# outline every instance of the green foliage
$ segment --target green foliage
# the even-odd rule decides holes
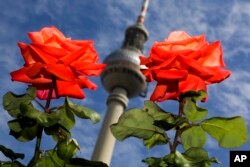
[[[6,146],[0,145],[0,150],[4,155],[12,160],[12,161],[21,158],[19,159],[23,159],[24,158],[24,154],[18,153],[16,153],[10,149],[5,147]]]
[[[202,108],[197,106],[196,103],[195,99],[199,99],[198,97],[196,98],[189,97],[185,98],[184,108],[183,109],[185,114],[189,121],[194,122],[204,119],[207,116],[208,112],[206,109]]]
[[[227,148],[231,148],[238,147],[243,144],[247,142],[248,138],[247,126],[243,118],[239,116],[231,118],[228,118],[216,117],[205,120],[201,123],[201,127],[209,134],[219,142],[219,146]]]
[[[175,118],[173,114],[165,111],[162,109],[155,103],[151,101],[145,101],[142,110],[146,111],[149,115],[153,117],[155,121],[165,121],[170,123],[174,123],[175,122]]]
[[[35,96],[35,88],[31,87],[30,86],[27,90],[27,93],[22,95],[17,95],[11,92],[7,92],[3,97],[3,105],[4,109],[8,111],[8,112],[12,117],[16,118],[21,114],[20,107],[21,103],[28,104],[29,104],[34,100]]]
[[[120,118],[118,123],[116,124],[111,125],[111,130],[114,136],[119,140],[123,140],[128,137],[134,136],[142,139],[146,142],[143,143],[149,148],[159,142],[160,143],[167,143],[167,139],[163,130],[154,125],[154,120],[146,111],[138,109],[131,109],[123,114]],[[160,139],[159,141],[156,139]],[[158,136],[160,135],[161,137]]]
[[[33,166],[34,167],[39,167],[43,166],[52,167],[60,167],[65,166],[65,164],[64,160],[59,158],[56,151],[52,150],[48,150],[50,151],[47,151],[45,155],[38,159],[36,162]]]
[[[205,91],[201,90],[199,91],[189,91],[184,93],[180,95],[180,101],[182,101],[187,98],[191,98],[195,101],[201,101],[206,98],[207,94]]]
[[[59,124],[55,124],[55,125],[49,127],[45,127],[44,130],[47,135],[51,135],[55,141],[60,141],[69,139],[71,136],[71,134],[69,130],[68,130],[63,126]]]
[[[75,119],[74,115],[84,119],[89,119],[95,123],[96,123],[101,119],[98,113],[88,108],[75,104],[66,98],[64,106],[56,108],[52,111],[48,110],[44,112],[37,110],[32,104],[32,102],[35,98],[35,88],[29,87],[26,94],[21,95],[17,95],[11,92],[6,93],[3,98],[4,109],[7,110],[10,115],[16,119],[9,121],[8,125],[10,129],[10,134],[20,141],[25,142],[29,141],[35,138],[37,134],[38,126],[44,127],[46,134],[51,135],[56,141],[59,140],[69,139],[71,135],[70,134],[69,130],[73,127],[75,123]]]
[[[213,163],[219,163],[215,157],[209,158],[208,153],[202,148],[206,142],[206,132],[216,139],[221,147],[230,148],[238,147],[246,142],[248,136],[246,123],[244,122],[243,118],[239,117],[228,118],[216,117],[204,120],[209,111],[198,106],[196,101],[202,101],[207,97],[206,92],[202,91],[195,92],[191,91],[180,95],[180,110],[178,115],[165,111],[155,103],[149,101],[145,101],[144,106],[140,109],[131,109],[124,113],[119,119],[118,123],[111,125],[111,130],[114,136],[119,140],[123,140],[129,137],[136,137],[142,139],[146,148],[151,148],[155,146],[169,143],[171,153],[161,158],[150,157],[143,160],[150,167],[208,167]],[[38,110],[31,104],[35,97],[35,89],[30,87],[25,94],[19,95],[9,92],[4,95],[3,100],[3,106],[14,119],[8,122],[10,130],[10,135],[14,136],[17,140],[24,142],[29,141],[38,136],[38,131],[42,129],[47,135],[51,135],[57,142],[55,150],[50,150],[43,153],[41,157],[34,156],[35,158],[31,164],[35,167],[41,166],[58,167],[107,167],[107,165],[101,162],[95,162],[80,158],[74,158],[76,153],[80,148],[75,139],[71,139],[71,135],[70,130],[75,126],[75,116],[84,119],[89,119],[94,123],[100,122],[100,117],[98,113],[88,108],[75,104],[67,97],[63,106],[51,108],[44,108],[44,113]],[[15,160],[19,158],[23,158],[24,154],[15,153],[11,150],[0,145],[0,151],[12,160],[11,162],[0,162],[1,166],[6,167],[13,166],[20,167],[24,166],[19,162]],[[172,129],[176,133],[173,142],[166,134]],[[177,146],[181,143],[185,151],[184,153],[177,152]]]
[[[63,106],[58,107],[48,108],[47,103],[44,107],[38,100],[35,100],[36,95],[35,94],[35,88],[29,87],[26,94],[21,95],[17,95],[11,92],[6,93],[3,98],[3,106],[14,119],[8,122],[8,124],[10,131],[10,135],[14,136],[18,141],[26,142],[38,137],[40,132],[44,130],[47,135],[51,135],[57,142],[56,149],[52,151],[48,151],[41,155],[41,150],[36,150],[36,153],[28,165],[29,166],[35,166],[63,167],[61,166],[70,167],[82,167],[80,166],[88,167],[106,167],[107,165],[103,163],[99,162],[89,161],[84,159],[78,158],[74,160],[78,162],[72,162],[72,158],[76,153],[80,149],[75,139],[70,139],[71,135],[70,131],[75,124],[75,116],[84,119],[89,119],[93,122],[96,123],[100,121],[100,117],[98,113],[88,108],[75,104],[66,98]],[[22,167],[23,165],[14,159],[22,158],[23,154],[18,154],[0,145],[0,151],[12,160],[12,162],[0,162],[1,166],[6,166],[4,167],[13,166]],[[33,99],[44,111],[40,111],[35,108],[32,103]]]
[[[75,104],[68,99],[70,98],[66,98],[65,105],[66,109],[71,111],[77,116],[80,118],[86,119],[90,119],[92,122],[96,123],[100,121],[100,115],[96,112],[88,108]]]
[[[24,165],[17,161],[5,162],[1,162],[0,160],[0,166],[3,167],[26,167]]]
[[[162,145],[168,143],[168,140],[165,135],[158,133],[154,133],[150,138],[146,139],[144,139],[144,144],[147,148],[151,148],[155,146],[156,145]]]
[[[76,154],[77,150],[80,150],[80,148],[76,140],[74,139],[71,139],[67,140],[59,141],[57,145],[57,155],[62,159],[67,159],[71,158]]]
[[[182,118],[177,118],[177,116],[169,112],[167,112],[160,108],[156,103],[149,101],[145,101],[144,104],[144,108],[143,106],[142,110],[147,112],[152,118],[153,116],[154,121],[154,125],[167,131],[177,126],[178,125],[180,125],[186,121],[186,119]]]
[[[6,146],[0,145],[0,150],[4,155],[10,159],[12,160],[10,161],[8,161],[4,162],[0,161],[0,166],[3,167],[24,167],[24,165],[17,161],[15,160],[18,159],[22,159],[24,158],[24,154],[20,153],[16,153],[10,149],[5,147]]]
[[[108,165],[102,162],[98,161],[92,161],[81,158],[71,158],[70,161],[71,167],[108,167]]]
[[[178,167],[210,167],[211,163],[220,163],[214,158],[209,158],[207,153],[204,149],[198,148],[190,148],[190,149],[185,152],[186,153],[181,154],[180,152],[176,151],[175,156],[175,165]]]
[[[164,158],[157,158],[153,157],[147,158],[146,159],[142,161],[146,163],[150,166],[148,167],[208,167],[212,164],[210,163],[219,163],[217,159],[213,158],[209,158],[207,153],[204,149],[198,148],[190,148],[190,149],[185,152],[186,153],[181,153],[177,151],[174,153],[172,153],[163,157]]]
[[[75,119],[74,115],[71,110],[69,110],[65,107],[58,109],[58,112],[60,116],[60,119],[58,123],[69,131],[75,124]]]
[[[168,164],[164,161],[164,158],[148,157],[150,158],[147,158],[141,161],[143,162],[147,164],[148,164],[149,167],[167,167],[170,165]]]
[[[8,122],[8,125],[10,129],[10,133],[9,134],[13,136],[18,140],[22,142],[26,142],[31,140],[35,138],[37,134],[38,128],[38,124],[34,120],[24,117],[20,117],[20,118],[12,120]]]
[[[129,137],[136,137],[144,140],[144,144],[148,149],[156,145],[169,143],[170,150],[170,154],[160,158],[150,157],[143,160],[150,167],[209,167],[213,163],[219,163],[215,157],[209,158],[208,153],[202,148],[206,143],[207,133],[216,139],[221,147],[231,148],[238,147],[247,141],[247,125],[241,117],[225,118],[216,117],[204,120],[208,114],[207,110],[198,106],[197,102],[204,100],[207,95],[205,91],[199,91],[197,92],[191,91],[181,95],[179,103],[180,103],[179,111],[178,115],[165,111],[156,104],[150,101],[145,101],[143,108],[139,109],[135,108],[129,110],[122,115],[117,123],[111,126],[111,130],[114,136],[119,140],[123,140]],[[171,130],[175,131],[175,136],[172,140],[167,136],[167,132]],[[184,153],[177,152],[177,146],[181,143],[185,151]]]
[[[131,109],[124,113],[120,118],[117,124],[111,125],[111,130],[114,136],[119,140],[124,140],[124,139],[132,136],[137,137],[144,140],[144,144],[148,149],[156,145],[164,144],[168,143],[168,138],[164,131],[167,131],[186,122],[186,119],[182,117],[178,117],[170,112],[167,112],[162,109],[156,104],[150,101],[145,101],[143,109]]]
[[[42,112],[34,108],[32,104],[29,104],[21,103],[20,106],[22,116],[35,120],[40,125],[44,127],[49,127],[57,123],[61,118],[59,114],[55,112],[48,113]]]
[[[52,167],[108,167],[105,163],[94,161],[90,161],[85,159],[79,158],[69,158],[63,159],[57,154],[58,152],[54,150],[48,150],[45,155],[38,159],[40,160],[36,161],[35,165],[32,166],[35,167],[39,167],[43,166]]]
[[[182,144],[185,150],[186,150],[192,147],[198,147],[202,148],[205,145],[206,141],[206,135],[205,131],[200,127],[202,126],[191,126],[191,127],[182,132],[181,137]]]

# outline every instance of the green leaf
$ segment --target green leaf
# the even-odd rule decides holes
[[[185,98],[184,108],[183,109],[186,116],[190,121],[195,122],[203,119],[207,116],[208,112],[206,109],[201,108],[196,105],[196,101],[192,98],[191,97],[189,98]]]
[[[178,126],[180,126],[185,125],[183,124],[187,122],[187,119],[183,117],[176,117],[175,121],[171,122],[173,121],[166,121],[162,120],[158,121],[154,121],[154,125],[155,125],[160,128],[165,130],[166,131],[167,131]]]
[[[20,105],[21,103],[30,104],[31,102],[35,97],[35,90],[37,90],[33,87],[29,87],[27,90],[27,93],[22,95],[17,95],[11,92],[7,92],[3,97],[3,105],[4,109],[8,111],[8,112],[12,117],[17,118],[20,114]]]
[[[218,163],[218,160],[215,158],[209,158],[207,153],[204,149],[200,148],[191,148],[181,155],[181,153],[177,151],[174,153],[172,153],[161,158],[149,157],[142,161],[146,163],[150,166],[148,167],[208,167],[212,164],[210,163]]]
[[[55,141],[59,141],[66,140],[70,139],[71,135],[70,131],[68,130],[63,126],[59,124],[55,124],[55,125],[49,127],[45,127],[44,129],[46,134],[48,135],[52,135],[52,136]]]
[[[15,132],[19,132],[23,130],[23,128],[21,124],[20,123],[20,119],[16,119],[14,120],[8,121],[8,125],[11,130]]]
[[[64,160],[59,158],[56,151],[52,150],[48,150],[47,152],[46,150],[46,155],[45,155],[38,159],[32,167],[64,167],[65,165],[65,164]]]
[[[60,119],[59,124],[66,128],[68,130],[69,130],[73,127],[75,123],[75,119],[74,115],[71,110],[69,110],[65,108],[62,108],[58,110],[60,117]]]
[[[147,158],[141,161],[149,165],[148,167],[168,167],[168,164],[162,159],[164,158],[159,158],[151,157]]]
[[[57,147],[57,154],[60,158],[66,160],[64,159],[69,159],[73,157],[76,154],[77,150],[81,150],[80,149],[79,145],[75,139],[68,139],[70,140],[66,140],[58,142]]]
[[[176,167],[175,160],[174,162],[175,158],[175,154],[171,154],[167,155],[161,158],[151,157],[147,158],[141,161],[146,163],[150,166],[148,167]]]
[[[181,141],[184,148],[186,150],[192,147],[203,147],[205,145],[206,141],[206,132],[200,127],[202,126],[193,126],[189,128],[182,132],[181,137]]]
[[[248,138],[247,126],[243,118],[239,116],[235,117],[229,118],[216,117],[212,118],[206,120],[201,123],[201,127],[209,134],[219,142],[219,146],[226,148],[230,148],[239,147],[243,144],[247,142]]]
[[[162,120],[173,122],[175,121],[175,118],[172,113],[168,112],[167,112],[162,109],[155,103],[151,101],[145,101],[144,104],[143,110],[144,110],[157,121]]]
[[[50,150],[46,152],[48,153],[47,154],[48,156],[56,167],[62,167],[66,165],[64,159],[62,159],[60,158],[55,150]]]
[[[46,151],[47,155],[44,156],[39,159],[34,166],[35,167],[47,166],[48,167],[108,167],[105,163],[96,161],[92,161],[81,158],[74,158],[66,159],[62,159],[58,156],[57,152],[53,150]]]
[[[4,155],[12,160],[12,161],[21,158],[19,159],[23,159],[24,158],[24,154],[18,153],[16,153],[10,149],[9,149],[2,145],[0,145],[0,150]]]
[[[59,162],[55,163],[50,157],[46,156],[45,157],[41,157],[32,167],[61,167],[63,166],[59,166],[57,163]]]
[[[66,108],[66,109],[71,111],[77,116],[80,118],[86,119],[90,119],[92,122],[96,123],[100,121],[100,115],[96,112],[95,111],[85,107],[75,104],[68,99],[70,98],[66,98],[65,102]]]
[[[98,161],[92,161],[81,158],[74,158],[70,159],[70,164],[72,165],[68,166],[68,164],[65,166],[68,167],[72,167],[70,166],[75,167],[108,167],[108,165],[102,162]]]
[[[60,121],[60,116],[59,114],[55,112],[49,113],[41,112],[38,110],[34,108],[32,104],[21,103],[20,106],[21,112],[23,115],[24,116],[29,118],[32,119],[36,120],[38,124],[42,125],[43,127],[47,127],[51,126],[55,124]]]
[[[0,160],[0,166],[3,167],[26,167],[24,165],[17,161],[9,162],[1,162]]]
[[[202,148],[197,147],[193,147],[191,148],[190,148],[187,150],[186,151],[184,154],[189,157],[191,158],[198,159],[201,161],[206,160],[209,158],[208,155],[207,151]]]
[[[159,127],[167,131],[177,126],[182,123],[183,123],[184,119],[181,120],[183,121],[178,120],[176,116],[169,112],[167,112],[162,109],[155,103],[151,101],[145,101],[144,104],[144,106],[142,110],[146,111],[148,114],[154,118],[154,124]]]
[[[190,148],[192,149],[188,150],[183,154],[179,153],[181,152],[176,151],[175,156],[175,163],[177,167],[210,167],[211,163],[218,163],[214,161],[214,158],[210,159],[208,157],[207,153],[204,149],[200,148]]]
[[[166,144],[168,143],[168,139],[164,136],[161,134],[157,133],[153,135],[149,138],[144,140],[144,144],[147,148],[151,148],[156,145],[161,145]]]
[[[35,121],[28,118],[22,117],[21,118],[13,120],[8,122],[8,125],[10,129],[10,135],[14,136],[16,139],[22,142],[26,142],[31,140],[35,138],[37,134],[38,126],[38,125]]]
[[[153,147],[152,140],[154,144],[158,142],[156,140],[151,138],[153,135],[158,134],[162,135],[160,143],[162,140],[162,138],[165,138],[165,132],[154,125],[154,120],[146,111],[134,108],[124,113],[123,113],[119,119],[118,123],[111,125],[111,131],[115,137],[119,140],[124,140],[124,139],[132,136],[143,139],[147,141],[148,146],[152,145]]]
[[[189,91],[184,93],[180,95],[180,98],[181,100],[185,98],[191,98],[195,101],[202,101],[205,97],[206,99],[207,93],[205,91],[201,90],[199,91]]]

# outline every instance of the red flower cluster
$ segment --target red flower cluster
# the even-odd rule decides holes
[[[27,34],[33,43],[27,44],[21,42],[17,44],[21,50],[21,53],[25,61],[24,67],[11,73],[12,80],[28,83],[37,88],[37,97],[41,99],[47,99],[49,90],[52,84],[53,79],[55,82],[52,98],[58,98],[62,96],[67,96],[80,99],[85,97],[81,89],[83,88],[96,89],[97,86],[89,80],[86,76],[98,76],[104,68],[105,64],[97,64],[98,56],[93,46],[93,42],[86,40],[71,40],[70,38],[66,38],[56,27],[46,27],[37,32],[31,32]]]
[[[163,42],[156,42],[151,49],[149,58],[141,57],[141,65],[144,65],[148,68],[142,71],[146,77],[148,82],[157,81],[157,85],[150,99],[153,101],[162,101],[170,99],[177,100],[179,99],[180,94],[188,91],[192,91],[207,90],[206,86],[214,83],[218,83],[230,76],[230,71],[224,69],[225,65],[223,61],[222,49],[219,41],[214,42],[210,44],[205,40],[205,36],[203,35],[191,37],[186,33],[182,31],[177,31],[170,33],[169,37]]]

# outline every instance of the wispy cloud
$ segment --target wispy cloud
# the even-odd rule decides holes
[[[250,105],[250,99],[249,95],[250,91],[250,84],[249,86],[250,78],[250,72],[246,71],[239,70],[233,72],[231,77],[220,86],[213,87],[212,93],[213,97],[214,95],[218,101],[220,105],[219,109],[223,111],[226,116],[231,116],[240,115],[244,117],[247,121],[250,121],[250,109],[249,111]]]
[[[144,152],[143,154],[142,148],[141,141],[137,140],[139,139],[134,139],[130,138],[122,142],[117,142],[116,148],[115,149],[115,153],[113,156],[112,164],[111,165],[115,167],[116,166],[122,166],[120,165],[124,164],[124,166],[129,166],[134,167],[134,166],[138,167],[142,167],[145,166],[141,161],[144,157]]]
[[[210,108],[219,104],[219,114],[215,110],[212,114],[229,116],[242,115],[249,123],[250,119],[249,106],[250,99],[248,95],[250,92],[249,80],[250,76],[248,63],[250,52],[250,33],[249,29],[250,25],[250,3],[246,0],[221,1],[207,1],[193,0],[193,2],[176,0],[177,1],[151,0],[149,10],[145,23],[150,33],[150,38],[146,45],[146,56],[154,41],[160,41],[167,37],[170,31],[177,30],[184,30],[193,35],[206,34],[208,41],[221,40],[223,45],[226,59],[230,68],[234,71],[232,76],[220,85],[211,87],[209,96]],[[56,1],[42,0],[44,1],[33,1],[28,3],[18,2],[7,2],[1,3],[0,8],[1,23],[0,32],[1,39],[0,40],[0,59],[2,79],[0,81],[1,90],[0,91],[1,95],[10,90],[17,92],[23,92],[25,89],[24,85],[11,82],[8,73],[13,70],[19,68],[23,63],[22,58],[16,44],[19,41],[29,42],[26,32],[38,30],[44,26],[53,25],[59,26],[66,35],[79,39],[89,38],[94,40],[102,61],[107,54],[120,47],[124,36],[124,31],[126,27],[134,23],[139,12],[142,0],[128,0],[122,1],[112,0],[80,1],[69,2],[64,0]],[[155,149],[151,152],[146,151],[139,140],[135,139],[130,139],[117,144],[113,159],[112,166],[146,166],[139,161],[147,156],[157,156],[161,149]],[[77,138],[82,148],[81,156],[90,158],[101,124],[94,125],[86,120],[77,120],[76,125],[73,131],[73,137]],[[86,91],[87,99],[76,103],[88,106],[98,109],[103,116],[105,111],[106,96],[103,96],[105,90],[94,92],[94,93]],[[0,129],[2,134],[7,134],[8,130],[6,120],[10,119],[8,115],[1,109],[0,116]],[[131,99],[130,106],[137,106],[142,105],[144,98]],[[12,137],[1,138],[0,137],[0,144],[12,145],[8,142],[15,142]],[[163,103],[159,104],[167,109],[177,106],[170,104]],[[212,141],[208,140],[208,148],[214,148],[216,144]],[[16,144],[17,148],[24,150],[28,144],[24,146]],[[151,85],[148,92],[152,92],[153,88]],[[146,99],[148,99],[151,93],[149,93]]]

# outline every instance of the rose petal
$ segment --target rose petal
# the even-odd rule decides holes
[[[203,50],[201,56],[198,60],[199,63],[203,66],[210,66],[208,67],[219,66],[224,67],[225,65],[224,60],[223,62],[222,49],[219,41],[218,41],[216,42],[215,42],[211,44]]]
[[[63,64],[49,64],[47,65],[46,66],[45,71],[46,71],[51,74],[62,80],[67,81],[74,81],[75,79],[75,78],[74,74],[70,68],[71,67],[66,66]]]
[[[18,45],[21,51],[21,53],[24,59],[25,63],[25,65],[29,65],[34,63],[38,61],[38,59],[37,59],[30,53],[30,49],[28,45],[24,43],[20,42],[19,41]]]
[[[139,56],[140,62],[141,65],[145,65],[151,62],[151,59],[144,56]]]
[[[77,82],[81,88],[86,88],[94,90],[96,90],[97,86],[87,78],[83,76],[78,76]]]
[[[167,85],[165,84],[160,84],[158,83],[155,88],[150,98],[151,101],[159,101],[160,98],[161,100],[162,96],[163,98],[167,89]]]
[[[40,33],[42,34],[44,41],[45,42],[50,38],[53,36],[56,36],[60,38],[61,39],[66,39],[62,32],[55,27],[53,26],[51,27],[46,27],[42,29],[41,29]]]
[[[65,56],[61,58],[60,57],[60,61],[64,63],[66,65],[68,65],[74,61],[78,60],[79,58],[83,56],[87,49],[85,46],[84,48],[82,48],[73,52],[72,52]]]
[[[43,64],[38,62],[39,63],[35,63],[28,68],[27,67],[26,74],[27,76],[31,78],[35,78],[40,76],[39,75],[41,72],[41,70],[43,66]]]
[[[231,74],[232,73],[228,70],[224,69],[220,67],[207,67],[207,69],[211,70],[214,74],[213,76],[206,78],[205,79],[206,84],[218,83],[224,80],[230,76]]]
[[[200,78],[194,75],[190,74],[189,74],[187,78],[185,79],[187,80],[181,81],[179,83],[179,91],[180,93],[184,93],[190,91],[197,91],[202,90],[206,91],[207,90],[205,82]]]
[[[186,32],[182,31],[174,31],[170,33],[168,37],[165,41],[179,41],[191,38],[191,36],[189,36]]]
[[[58,60],[45,52],[40,48],[35,45],[31,45],[33,44],[29,45],[29,46],[31,53],[32,57],[40,58],[41,62],[47,64],[55,64],[59,61]]]
[[[39,32],[29,32],[28,35],[32,42],[34,43],[43,44],[44,43],[44,39],[41,33]]]
[[[185,70],[154,70],[154,77],[156,81],[161,82],[171,80],[181,80],[185,79],[188,75],[188,72]]]
[[[181,57],[180,55],[179,59],[182,64],[183,67],[181,68],[186,69],[190,72],[189,73],[199,76],[204,77],[212,76],[213,75],[210,70],[209,70],[205,67],[204,67],[201,65],[196,61],[187,57]]]
[[[49,95],[49,91],[50,91],[52,85],[51,84],[53,83],[48,83],[50,84],[32,84],[32,86],[36,87],[36,95],[39,99],[43,100],[47,100]],[[59,97],[57,96],[56,93],[55,89],[53,89],[52,96],[51,98],[54,99]]]
[[[70,65],[73,67],[78,71],[82,72],[83,74],[91,76],[96,76],[100,75],[100,74],[106,66],[105,64],[95,64],[83,62],[77,61],[78,62],[74,62],[74,64]]]
[[[56,81],[56,90],[57,94],[59,97],[66,96],[72,97],[74,98],[83,99],[85,96],[79,85],[75,82],[68,82],[57,80]]]
[[[172,81],[168,82],[158,83],[154,90],[154,91],[151,96],[150,99],[152,101],[156,101],[161,102],[165,100],[172,99],[177,99],[178,83],[177,81]]]
[[[22,68],[18,70],[11,72],[10,74],[13,81],[16,81],[28,83],[51,83],[51,79],[49,78],[39,77],[35,78],[31,78],[26,74],[28,67],[23,67],[25,68]]]

